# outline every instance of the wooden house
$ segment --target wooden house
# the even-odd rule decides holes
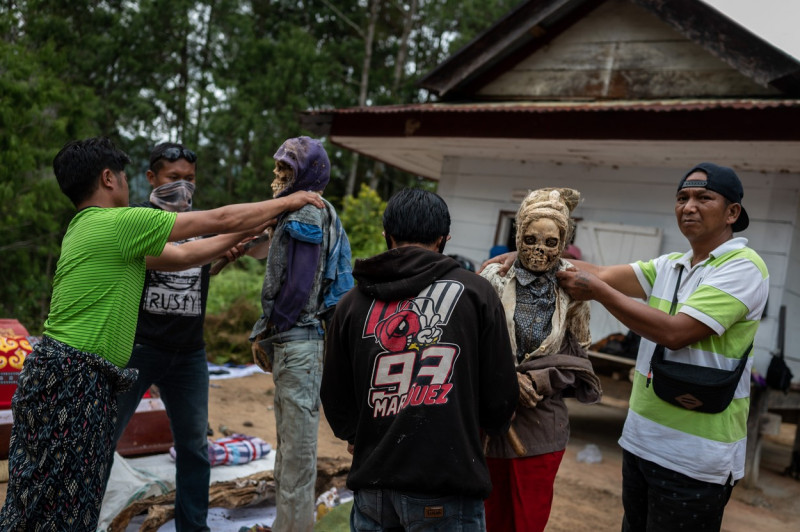
[[[522,3],[427,75],[419,83],[436,98],[432,103],[309,112],[307,120],[334,144],[438,182],[438,190],[450,207],[453,223],[448,250],[482,263],[492,246],[513,242],[513,215],[528,190],[548,186],[566,186],[580,190],[584,199],[573,215],[579,220],[575,241],[588,261],[614,265],[690,248],[674,221],[674,197],[680,177],[698,162],[709,161],[735,168],[743,182],[750,227],[742,234],[766,261],[771,276],[768,308],[755,342],[756,369],[764,374],[777,341],[777,318],[780,305],[787,305],[787,355],[800,360],[800,232],[796,231],[800,214],[800,62],[700,0],[530,0]],[[594,339],[625,329],[599,306],[593,306],[592,331]],[[790,364],[800,379],[800,362]]]

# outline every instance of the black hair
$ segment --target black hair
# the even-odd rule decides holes
[[[411,243],[427,245],[435,243],[438,238],[444,237],[440,248],[441,252],[450,229],[450,217],[448,207],[442,198],[435,193],[415,188],[407,188],[396,193],[389,200],[383,215],[383,225],[388,244],[390,236],[397,243]]]
[[[150,153],[149,164],[149,168],[153,173],[158,174],[159,170],[168,162],[173,162],[181,158],[196,166],[197,157],[195,153],[179,143],[169,142],[165,142],[155,146]]]
[[[53,170],[62,192],[77,206],[91,196],[98,187],[101,175],[105,169],[110,169],[114,174],[124,171],[125,166],[131,162],[127,154],[117,148],[111,140],[105,137],[95,137],[86,139],[69,141],[58,153],[53,160]]]

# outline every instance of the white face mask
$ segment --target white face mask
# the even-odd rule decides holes
[[[291,185],[294,178],[294,172],[291,166],[283,162],[277,161],[273,170],[274,178],[271,184],[271,188],[273,192],[273,197],[276,198],[284,190]]]
[[[185,212],[191,210],[192,206],[192,198],[195,187],[193,183],[183,180],[179,180],[173,182],[167,183],[156,188],[152,191],[149,199],[151,203],[157,207],[170,212]]]
[[[527,270],[537,273],[541,273],[549,271],[557,265],[561,255],[561,240],[559,226],[551,218],[540,218],[525,225],[518,251],[519,260]]]

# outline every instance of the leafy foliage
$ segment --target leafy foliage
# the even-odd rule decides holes
[[[33,333],[39,333],[49,307],[51,285],[63,235],[73,211],[52,178],[51,159],[68,140],[99,135],[111,136],[135,161],[128,169],[132,203],[143,200],[150,191],[145,176],[149,150],[160,141],[182,141],[198,153],[198,185],[194,203],[205,208],[268,197],[274,152],[285,138],[305,134],[299,115],[309,109],[343,108],[357,105],[361,97],[366,105],[420,102],[431,98],[414,83],[455,49],[487,27],[519,0],[261,0],[14,0],[0,4],[0,199],[0,236],[1,313],[21,320]],[[366,257],[385,249],[380,234],[380,201],[404,186],[432,186],[418,178],[328,145],[333,170],[326,198],[345,198],[351,165],[356,160],[355,186],[368,182],[373,190],[352,199],[349,229],[356,257]]]
[[[261,315],[260,298],[264,269],[263,262],[246,256],[225,268],[210,281],[204,332],[207,353],[210,360],[218,364],[229,362],[240,364],[253,362],[248,338],[253,325]]]
[[[0,252],[4,258],[0,262],[0,310],[3,316],[15,317],[34,334],[39,334],[48,309],[52,278],[60,251],[61,240],[74,210],[68,199],[61,193],[55,180],[48,168],[60,145],[71,136],[87,130],[91,115],[92,94],[81,87],[71,90],[41,63],[49,51],[36,55],[23,47],[7,42],[0,42],[0,92],[3,96],[0,105],[0,203],[4,206],[0,212]]]
[[[382,252],[387,248],[382,233],[383,229],[382,216],[387,204],[381,199],[377,192],[362,183],[358,197],[348,196],[344,198],[344,207],[340,213],[340,218],[347,234],[351,247],[352,259],[367,258]]]

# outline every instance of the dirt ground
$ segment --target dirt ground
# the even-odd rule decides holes
[[[554,504],[547,532],[604,531],[619,531],[622,513],[621,498],[621,452],[616,442],[621,431],[625,415],[625,404],[608,393],[614,382],[605,379],[608,399],[598,405],[588,406],[570,402],[572,436],[556,479]],[[800,521],[800,482],[780,474],[789,463],[795,425],[783,424],[779,436],[767,436],[763,447],[758,489],[746,489],[740,484],[734,490],[732,499],[725,510],[723,532],[797,532]],[[275,445],[275,423],[273,409],[274,386],[271,375],[259,374],[235,379],[211,380],[209,421],[216,438],[229,431],[258,436]],[[317,485],[319,494],[333,485],[343,487],[350,460],[345,443],[335,438],[323,416],[320,425],[318,453],[320,474]],[[589,464],[577,461],[577,454],[589,444],[597,445],[602,455],[602,462]],[[5,498],[6,483],[0,485],[0,500]]]
[[[587,407],[576,402],[570,403],[572,435],[556,480],[554,504],[547,532],[604,531],[619,531],[622,513],[621,498],[621,452],[617,442],[626,414],[623,402],[609,398],[607,402]],[[780,474],[789,463],[795,425],[783,424],[780,436],[767,438],[763,448],[758,489],[747,489],[738,484],[724,515],[723,532],[797,532],[800,521],[800,482]],[[274,389],[271,375],[259,374],[244,378],[212,381],[210,393],[210,423],[215,432],[215,437],[219,437],[220,427],[261,437],[275,445],[275,428],[272,401]],[[335,438],[323,416],[320,425],[318,453],[321,473],[318,485],[319,493],[332,485],[342,486],[350,460],[345,443]],[[592,464],[578,462],[577,454],[589,444],[595,444],[602,452],[602,462]],[[613,386],[613,382],[604,380],[604,386]]]

